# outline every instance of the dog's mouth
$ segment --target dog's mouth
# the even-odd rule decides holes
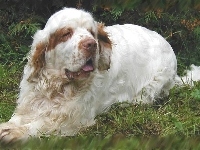
[[[65,69],[65,74],[69,80],[71,80],[79,78],[84,78],[89,76],[90,72],[92,72],[94,70],[94,66],[93,59],[91,58],[89,59],[88,59],[84,65],[83,65],[79,71],[75,72],[73,72],[67,69]]]

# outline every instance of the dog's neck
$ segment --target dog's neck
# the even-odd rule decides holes
[[[77,93],[86,93],[83,91],[87,91],[90,86],[89,82],[90,83],[92,83],[88,80],[92,80],[93,76],[94,75],[90,75],[90,77],[86,79],[80,80],[67,80],[66,78],[62,78],[59,73],[56,73],[56,71],[48,70],[44,70],[38,77],[37,82],[34,82],[35,86],[35,90],[36,88],[38,92],[39,93],[43,96],[49,98],[47,99],[52,99],[55,97],[59,97],[72,98],[77,96]]]

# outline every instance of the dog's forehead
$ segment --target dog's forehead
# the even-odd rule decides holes
[[[79,26],[88,26],[92,24],[94,24],[94,20],[91,14],[82,10],[78,10],[73,8],[64,8],[64,9],[57,12],[50,17],[46,24],[45,28],[51,27],[51,32],[53,27],[54,28],[63,27],[67,25],[74,26],[78,25]]]

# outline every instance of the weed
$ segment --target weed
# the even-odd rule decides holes
[[[123,13],[123,9],[118,8],[114,8],[107,11],[104,11],[101,15],[102,19],[103,17],[105,21],[111,22],[113,22],[111,21],[116,22],[122,14]]]

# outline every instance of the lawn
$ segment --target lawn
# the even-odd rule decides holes
[[[184,149],[199,149],[200,147],[199,141],[200,139],[200,83],[196,83],[193,88],[186,85],[182,87],[175,87],[170,91],[170,95],[166,98],[157,100],[154,104],[150,105],[139,104],[135,105],[133,104],[121,103],[113,105],[109,111],[96,117],[96,124],[93,126],[83,130],[76,137],[43,137],[36,139],[32,138],[28,142],[21,145],[17,143],[13,146],[7,148],[20,149],[36,149],[40,150],[69,149]],[[22,65],[17,64],[13,64],[13,66],[0,66],[0,87],[1,91],[0,98],[0,122],[6,122],[11,116],[15,107],[15,101],[17,97],[19,84],[22,72]]]

